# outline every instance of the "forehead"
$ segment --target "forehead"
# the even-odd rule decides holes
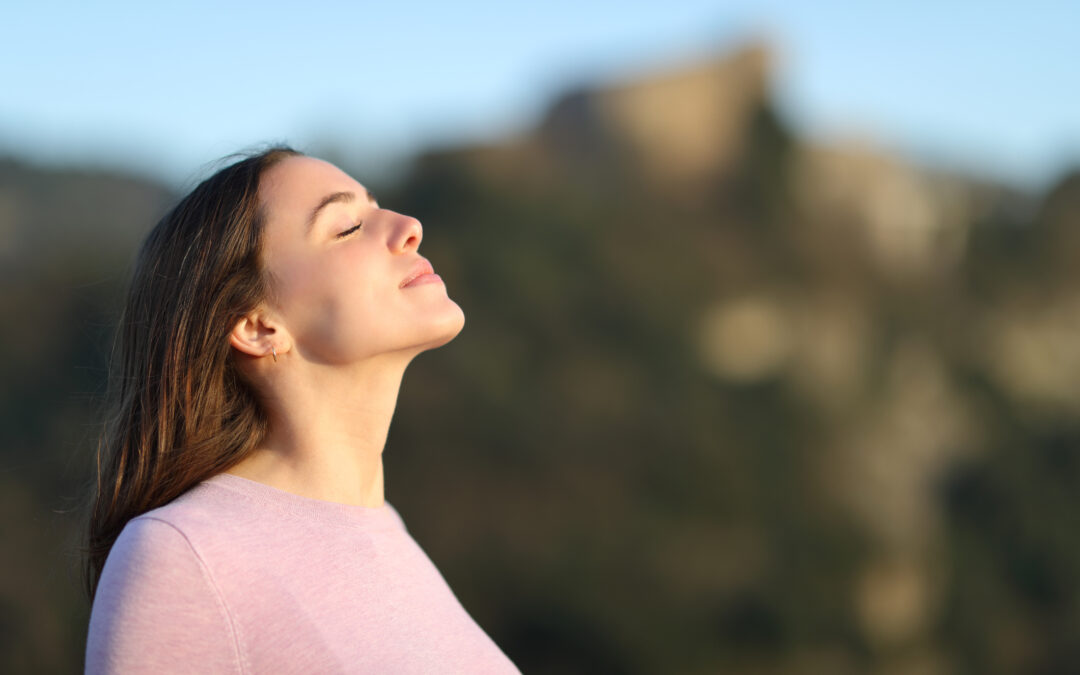
[[[296,156],[286,158],[268,169],[260,179],[259,194],[260,202],[266,211],[269,221],[293,223],[302,226],[312,211],[326,195],[338,191],[351,191],[363,194],[365,190],[361,184],[332,164],[312,157]]]

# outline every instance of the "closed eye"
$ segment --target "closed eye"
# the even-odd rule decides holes
[[[344,231],[337,235],[337,238],[343,238],[349,235],[360,228],[364,221],[360,221],[354,226]]]

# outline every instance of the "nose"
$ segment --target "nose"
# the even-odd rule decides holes
[[[413,217],[395,213],[396,218],[393,226],[388,244],[391,250],[396,253],[405,252],[417,249],[422,239],[423,229],[418,219]]]

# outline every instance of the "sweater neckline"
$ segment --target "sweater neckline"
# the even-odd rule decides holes
[[[304,517],[327,522],[354,523],[359,521],[370,523],[383,521],[390,522],[400,519],[392,505],[386,500],[378,507],[355,505],[307,497],[290,492],[253,480],[233,474],[223,472],[204,480],[202,484],[222,488],[242,495],[260,504],[279,509]]]

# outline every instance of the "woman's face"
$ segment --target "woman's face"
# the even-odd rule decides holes
[[[439,276],[422,276],[405,286],[419,272],[432,271],[418,251],[423,231],[417,219],[380,208],[364,187],[332,164],[310,157],[289,157],[268,169],[260,181],[260,198],[266,214],[263,236],[263,264],[270,275],[271,297],[266,302],[289,332],[295,350],[308,361],[327,364],[349,364],[392,352],[410,357],[420,352],[446,343],[459,333],[464,323],[463,311],[449,296]]]

